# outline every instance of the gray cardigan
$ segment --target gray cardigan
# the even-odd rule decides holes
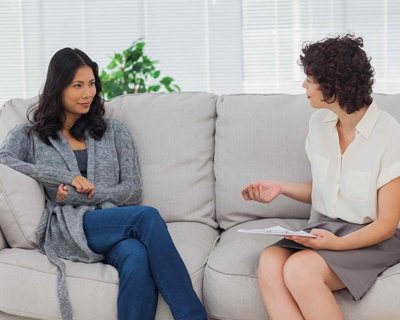
[[[120,121],[110,118],[104,118],[108,128],[100,141],[94,140],[86,130],[86,146],[88,154],[87,177],[96,187],[95,194],[91,199],[87,199],[87,194],[79,193],[71,185],[73,177],[81,175],[75,155],[68,142],[61,132],[57,131],[58,139],[49,138],[51,146],[44,143],[37,133],[28,134],[26,128],[33,125],[27,123],[19,125],[9,132],[0,149],[0,163],[8,166],[35,179],[43,185],[46,196],[46,205],[37,232],[39,243],[39,251],[47,255],[50,261],[59,267],[59,271],[57,289],[61,313],[64,320],[72,320],[72,311],[68,296],[68,292],[65,279],[65,264],[60,258],[67,259],[72,261],[90,263],[102,261],[104,256],[93,252],[89,249],[83,228],[83,215],[98,208],[106,208],[135,205],[140,202],[142,186],[137,150],[134,142],[124,125]],[[62,183],[68,186],[68,197],[62,201],[56,201],[57,189]]]

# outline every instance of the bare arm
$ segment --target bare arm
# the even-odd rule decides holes
[[[350,250],[370,246],[388,239],[394,235],[400,219],[400,176],[380,188],[378,192],[378,216],[377,220],[358,230],[342,237],[339,237],[328,231],[323,229],[312,229],[311,233],[318,236],[317,238],[311,238],[287,236],[285,237],[306,246],[314,249],[337,250]]]
[[[281,181],[266,180],[262,180],[257,182],[248,184],[246,188],[242,190],[242,195],[245,200],[254,200],[259,202],[268,203],[272,202],[278,195],[282,194],[296,200],[306,203],[311,203],[312,181],[304,183],[297,183]]]
[[[282,186],[282,194],[298,201],[311,204],[312,182],[312,181],[304,183],[283,182],[279,182]]]
[[[398,225],[400,217],[400,176],[380,188],[378,191],[378,219],[367,226],[359,230],[342,237],[340,239],[338,246],[338,250],[349,250],[369,246],[391,238],[394,234]]]

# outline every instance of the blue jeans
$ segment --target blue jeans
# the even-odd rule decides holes
[[[96,210],[85,213],[83,220],[84,231],[90,248],[93,252],[105,255],[104,263],[112,265],[118,270],[120,279],[118,303],[118,320],[154,320],[159,290],[168,305],[175,319],[184,320],[207,320],[206,312],[195,292],[188,272],[173,242],[163,219],[155,208],[143,206],[122,207]]]

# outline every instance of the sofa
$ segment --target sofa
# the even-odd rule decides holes
[[[270,95],[252,94],[217,95],[203,92],[190,93],[138,94],[121,96],[106,102],[106,116],[116,118],[124,123],[137,144],[143,182],[143,196],[141,204],[156,207],[166,222],[174,242],[188,269],[196,292],[205,305],[210,320],[222,319],[247,320],[265,320],[269,318],[264,307],[257,280],[258,259],[263,249],[281,238],[276,236],[239,233],[238,228],[263,228],[277,225],[296,230],[317,219],[319,214],[311,210],[311,206],[283,196],[268,204],[243,200],[240,190],[250,182],[266,179],[306,182],[313,178],[305,151],[305,140],[308,130],[308,120],[314,111],[304,94],[298,95],[274,94]],[[58,269],[48,261],[46,256],[37,251],[38,243],[35,231],[44,207],[44,193],[41,185],[34,180],[0,164],[0,320],[61,319],[56,291]],[[88,264],[65,261],[67,282],[74,316],[78,320],[117,320],[118,272],[112,266],[101,263]],[[347,289],[334,292],[346,320],[387,320],[400,319],[400,265],[395,265],[381,274],[373,286],[359,302],[354,301]],[[27,108],[37,101],[37,97],[29,99],[13,99],[5,103],[0,112],[0,144],[13,126],[26,121]],[[400,121],[400,95],[374,94],[379,106]],[[160,294],[155,320],[168,320],[173,319],[168,307]]]

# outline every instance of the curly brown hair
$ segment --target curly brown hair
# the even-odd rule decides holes
[[[299,63],[303,68],[306,75],[314,78],[319,85],[326,103],[338,102],[340,107],[349,114],[353,113],[372,103],[372,91],[374,71],[370,63],[371,59],[362,48],[363,46],[363,38],[350,34],[345,34],[347,35],[324,39],[315,43],[307,43],[302,50],[304,55],[300,55]]]

